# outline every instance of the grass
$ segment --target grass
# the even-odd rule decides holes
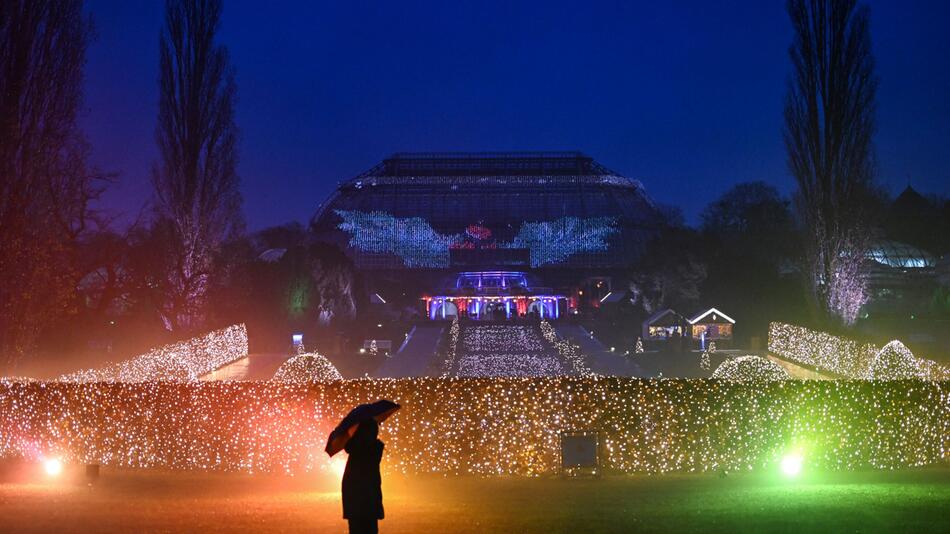
[[[746,532],[950,532],[950,517],[944,510],[950,499],[950,468],[886,472],[807,474],[793,482],[768,474],[742,474],[721,478],[714,475],[620,476],[596,479],[436,477],[432,476],[388,477],[383,485],[387,518],[381,524],[382,532],[700,532],[704,534]],[[336,483],[325,478],[289,478],[261,476],[104,470],[96,486],[90,489],[73,473],[51,481],[37,474],[0,483],[0,517],[4,531],[100,532],[105,531],[284,531],[345,532]]]

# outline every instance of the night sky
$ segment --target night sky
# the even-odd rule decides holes
[[[792,36],[783,1],[592,3],[431,2],[272,2],[228,0],[225,4],[220,42],[229,48],[238,83],[237,123],[242,133],[239,168],[248,226],[252,230],[296,220],[306,222],[337,183],[359,173],[396,151],[581,150],[621,174],[641,180],[655,200],[680,206],[693,224],[704,206],[735,183],[763,179],[787,194],[793,190],[781,138],[783,101],[790,67],[787,52]],[[879,77],[877,149],[880,181],[894,194],[910,184],[923,193],[950,193],[950,2],[872,1],[872,33]],[[158,0],[90,0],[98,37],[87,53],[85,130],[93,147],[93,163],[120,176],[102,206],[130,220],[150,198],[149,171],[157,157],[154,136],[157,108],[158,37],[163,21],[163,6]]]

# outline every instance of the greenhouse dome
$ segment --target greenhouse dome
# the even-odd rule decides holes
[[[918,269],[935,267],[936,261],[932,255],[912,245],[893,241],[878,241],[872,245],[867,254],[867,258],[887,267],[902,269]]]
[[[339,244],[361,269],[446,269],[476,262],[496,266],[539,268],[612,268],[628,266],[637,259],[661,219],[658,211],[640,183],[608,170],[588,156],[575,152],[535,153],[397,153],[366,172],[340,185],[313,217],[310,228],[322,239]]]

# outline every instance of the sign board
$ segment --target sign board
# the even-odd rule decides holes
[[[598,438],[597,434],[561,434],[561,443],[562,469],[565,470],[581,468],[597,469],[599,461],[598,448]]]

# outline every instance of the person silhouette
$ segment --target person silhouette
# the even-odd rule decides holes
[[[383,452],[384,444],[378,438],[378,424],[375,419],[370,418],[359,423],[357,430],[343,449],[349,454],[342,480],[342,493],[343,517],[347,520],[350,534],[378,533],[378,520],[384,518],[381,487],[380,463]]]

